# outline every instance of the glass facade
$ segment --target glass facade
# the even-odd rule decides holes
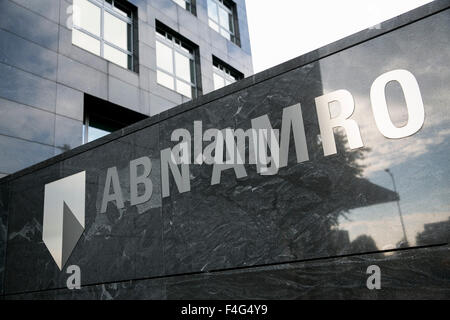
[[[196,97],[196,75],[194,49],[183,41],[177,38],[168,32],[158,29],[156,30],[156,52],[157,74],[157,82],[162,85],[181,94],[186,97],[191,98]]]
[[[73,11],[73,20],[72,43],[90,52],[103,57],[108,60],[125,68],[133,69],[133,62],[132,11],[124,6],[123,4],[114,0],[74,0]]]

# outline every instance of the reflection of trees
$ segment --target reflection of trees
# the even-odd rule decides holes
[[[210,187],[207,181],[202,182],[196,181],[192,189],[189,202],[198,204],[195,210],[213,212],[215,217],[228,227],[223,229],[224,234],[221,240],[228,239],[231,246],[242,248],[245,241],[252,249],[251,256],[260,257],[265,255],[273,258],[280,255],[287,259],[299,259],[309,256],[325,256],[357,252],[377,251],[375,243],[369,236],[361,237],[350,243],[347,231],[338,230],[340,217],[345,215],[352,209],[395,200],[398,196],[392,191],[376,185],[361,177],[364,167],[360,164],[370,150],[366,148],[351,150],[345,147],[345,136],[335,133],[338,153],[324,158],[321,144],[313,140],[308,142],[310,161],[297,164],[292,140],[289,155],[289,165],[279,171],[277,175],[263,176],[257,174],[253,166],[246,166],[248,177],[237,182],[232,170],[222,174],[221,185]],[[208,180],[211,175],[194,172],[194,176],[199,176]],[[243,238],[240,224],[246,225],[248,232]],[[209,237],[206,230],[210,228],[206,219],[204,225],[200,222],[205,230],[205,237]],[[194,170],[202,171],[202,167],[194,166]],[[216,232],[223,232],[218,226]],[[233,216],[227,220],[226,214]],[[204,216],[196,216],[203,221]],[[229,255],[226,250],[221,254]],[[185,235],[190,234],[185,230]]]
[[[353,252],[369,252],[378,251],[378,249],[374,240],[370,236],[366,235],[361,235],[351,242],[350,247],[350,251]]]
[[[347,174],[350,174],[355,177],[361,177],[364,170],[367,166],[362,164],[366,154],[372,150],[367,147],[350,150],[346,145],[347,139],[345,133],[342,133],[342,131],[335,131],[335,139],[338,151],[338,155],[341,159],[347,166],[346,170]],[[322,152],[321,148],[318,149]]]
[[[350,210],[358,208],[396,200],[399,196],[390,190],[374,184],[366,179],[362,178],[362,174],[365,167],[362,163],[367,154],[371,150],[368,148],[361,148],[352,150],[346,145],[347,139],[345,133],[338,131],[334,133],[338,153],[329,157],[324,157],[322,147],[320,143],[311,149],[314,158],[318,159],[317,164],[313,169],[320,173],[322,182],[320,187],[321,193],[314,190],[308,190],[320,195],[321,203],[317,208],[317,214],[321,215],[323,222],[321,234],[325,242],[328,242],[328,248],[329,252],[342,253],[369,252],[378,251],[375,241],[369,235],[361,235],[350,243],[347,231],[338,230],[340,217],[348,218],[347,215]],[[332,233],[346,233],[347,237],[337,237]],[[333,236],[327,238],[327,234]]]

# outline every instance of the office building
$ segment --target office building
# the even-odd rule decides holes
[[[248,76],[253,73],[245,4],[244,0],[45,0],[36,1],[15,0],[1,0],[0,5],[0,126],[0,177],[7,175],[61,153],[150,116],[154,115]]]

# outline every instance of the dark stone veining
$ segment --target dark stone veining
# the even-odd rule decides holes
[[[132,299],[252,299],[448,299],[450,295],[449,251],[450,247],[446,246],[433,248],[399,251],[387,256],[379,253],[342,258],[337,258],[265,267],[182,276],[176,276],[160,279],[139,280],[83,287],[79,290],[53,290],[35,293],[6,296],[6,299],[100,299],[104,300],[115,299],[123,300]],[[381,290],[368,290],[366,286],[367,275],[366,268],[374,263],[382,269]]]

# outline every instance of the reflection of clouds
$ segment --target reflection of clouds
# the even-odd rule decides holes
[[[396,247],[396,244],[403,238],[403,234],[399,216],[397,215],[392,215],[392,216],[379,219],[373,219],[353,221],[343,221],[339,223],[339,229],[348,231],[350,240],[351,242],[361,235],[366,235],[371,237],[375,241],[378,248],[385,250]],[[410,245],[416,245],[416,235],[424,231],[424,225],[431,223],[444,221],[450,217],[450,212],[436,212],[428,213],[416,213],[404,215],[403,218],[405,222],[408,241]]]
[[[3,150],[7,150],[7,152],[0,152],[0,171],[3,172],[12,173],[30,166],[36,163],[52,157],[54,154],[54,147],[52,147],[45,145],[8,137],[0,135],[0,148]]]
[[[365,145],[371,148],[370,156],[361,160],[360,164],[365,166],[364,174],[370,176],[371,173],[393,167],[412,160],[431,151],[435,148],[443,143],[450,135],[450,127],[439,131],[430,131],[425,129],[442,127],[447,123],[446,118],[434,117],[426,117],[424,127],[417,133],[412,136],[396,140],[388,139],[381,135],[374,123],[373,117],[364,117],[359,120],[361,128],[364,128],[363,133],[363,140]],[[393,113],[392,118],[397,117],[401,114],[400,108],[393,108]]]
[[[47,144],[53,144],[54,126],[54,115],[51,113],[32,108],[10,101],[0,98],[0,133],[25,139]],[[11,119],[15,119],[12,122]]]
[[[423,127],[414,135],[400,139],[388,139],[379,132],[374,120],[369,93],[360,88],[350,90],[355,97],[355,111],[353,117],[359,124],[364,145],[371,148],[370,155],[359,163],[365,166],[364,174],[368,176],[377,171],[392,167],[412,160],[431,151],[444,142],[450,134],[448,127],[449,119],[446,113],[441,112],[446,108],[446,101],[450,101],[450,93],[443,82],[450,77],[450,69],[440,66],[436,66],[436,62],[429,61],[429,65],[418,62],[413,69],[409,68],[418,80],[424,104],[425,118]],[[407,123],[408,119],[407,107],[400,87],[397,82],[394,89],[390,83],[386,88],[386,96],[391,120],[398,127],[402,127]],[[387,61],[388,68],[393,70],[405,64],[405,57],[394,57]]]
[[[355,47],[321,60],[320,65],[324,93],[344,88],[350,91],[355,99],[355,111],[352,118],[356,120],[360,126],[364,145],[372,149],[362,164],[368,165],[364,173],[369,176],[374,172],[412,161],[416,158],[429,152],[445,142],[450,133],[448,129],[450,120],[447,110],[450,99],[450,92],[448,88],[450,52],[448,48],[450,44],[448,14],[442,12]],[[370,99],[370,88],[375,78],[384,73],[396,69],[405,69],[411,72],[416,78],[419,84],[425,109],[425,122],[423,128],[411,137],[395,140],[386,139],[377,129],[373,116]],[[405,124],[407,120],[407,113],[403,95],[398,85],[387,84],[386,95],[391,118],[397,127]]]
[[[450,135],[450,128],[448,128],[449,119],[438,112],[439,104],[433,108],[429,105],[424,106],[426,115],[423,127],[418,132],[411,136],[400,139],[388,139],[381,134],[377,127],[372,112],[371,105],[368,95],[354,95],[356,105],[354,115],[351,117],[356,120],[360,128],[363,141],[365,147],[369,147],[371,150],[367,157],[358,160],[358,164],[364,167],[364,175],[369,177],[372,173],[386,169],[412,160],[431,151],[445,142]],[[405,125],[408,118],[406,105],[402,104],[393,104],[390,100],[388,103],[390,116],[394,124],[398,127]],[[449,92],[445,92],[445,96],[448,96],[447,101],[450,101],[450,96]],[[334,106],[329,111],[337,112]],[[439,99],[443,101],[445,98],[441,95]],[[346,135],[345,131],[336,130],[342,132]]]
[[[428,95],[424,105],[425,113],[424,125],[418,132],[411,136],[400,139],[388,139],[381,134],[377,127],[373,116],[371,103],[369,94],[360,90],[351,90],[355,100],[355,111],[352,118],[356,120],[360,128],[364,146],[371,148],[369,156],[360,160],[359,164],[365,166],[364,174],[368,176],[377,171],[392,167],[414,159],[434,149],[439,145],[445,142],[450,134],[450,129],[448,128],[449,118],[443,113],[445,102],[450,100],[450,92],[442,88],[430,88],[428,92],[432,92],[432,95]],[[408,119],[407,109],[403,97],[398,95],[400,90],[392,95],[385,95],[388,103],[390,117],[393,123],[398,127],[402,127],[407,123]],[[436,76],[441,79],[442,74]]]
[[[53,51],[49,50],[19,37],[7,31],[0,30],[0,42],[2,49],[0,52],[0,62],[11,66],[16,67],[44,78],[52,80],[56,80],[57,58],[57,54]]]

